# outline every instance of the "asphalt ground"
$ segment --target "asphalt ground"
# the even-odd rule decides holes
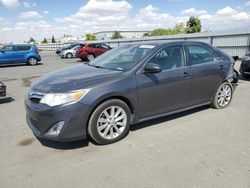
[[[178,114],[138,124],[131,127],[129,135],[121,141],[111,145],[101,146],[96,145],[88,140],[69,143],[59,143],[48,141],[40,141],[36,138],[28,127],[25,120],[24,99],[31,83],[43,75],[57,69],[83,63],[76,59],[61,59],[51,52],[42,52],[42,64],[34,67],[25,65],[5,66],[0,66],[0,78],[7,86],[7,95],[13,99],[8,102],[0,104],[0,188],[6,188],[73,187],[130,188],[168,188],[199,188],[213,188],[217,187],[234,188],[250,188],[250,182],[250,80],[245,80],[240,76],[239,85],[236,90],[231,105],[227,108],[220,110],[204,107]],[[239,67],[240,61],[235,66]]]

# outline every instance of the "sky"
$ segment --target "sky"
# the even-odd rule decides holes
[[[31,36],[39,41],[46,37],[50,39],[53,34],[57,38],[61,37],[65,34],[81,37],[88,33],[111,30],[144,30],[148,31],[158,28],[169,28],[179,23],[185,23],[191,15],[197,17],[202,21],[203,30],[207,30],[211,31],[228,29],[232,28],[250,26],[250,0],[0,0],[0,43],[19,42],[27,41]]]

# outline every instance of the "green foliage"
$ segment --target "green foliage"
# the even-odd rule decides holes
[[[202,27],[201,24],[201,23],[200,19],[199,19],[195,17],[190,17],[186,24],[187,27],[186,30],[187,33],[193,33],[200,32]]]
[[[183,24],[181,22],[180,24],[176,24],[175,27],[167,29],[161,28],[156,29],[152,31],[151,35],[154,36],[169,35],[178,34],[185,33],[185,29]]]
[[[45,37],[44,40],[40,43],[44,44],[48,43],[47,39]]]
[[[121,32],[115,31],[113,34],[112,38],[110,39],[122,39],[123,38],[120,33]]]
[[[90,33],[88,33],[84,36],[86,37],[86,41],[93,41],[97,40],[96,36]]]
[[[56,41],[54,37],[54,35],[52,35],[52,38],[51,43],[56,43]]]
[[[29,43],[35,43],[37,41],[35,39],[31,37],[28,42]]]

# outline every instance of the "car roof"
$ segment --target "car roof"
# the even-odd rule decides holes
[[[11,44],[8,46],[34,46],[36,44]]]
[[[128,44],[129,45],[134,45],[132,44],[139,45],[152,45],[156,46],[169,45],[170,43],[170,45],[174,44],[172,45],[177,44],[175,45],[180,44],[191,43],[196,44],[200,44],[207,45],[209,44],[204,42],[198,41],[173,41],[169,42],[163,41],[142,41],[144,42],[139,42]]]

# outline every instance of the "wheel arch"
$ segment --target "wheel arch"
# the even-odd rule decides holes
[[[91,110],[88,117],[86,129],[88,129],[89,123],[89,121],[93,113],[99,105],[100,105],[105,102],[110,100],[117,99],[122,101],[128,106],[131,113],[131,121],[132,123],[135,116],[135,108],[131,101],[126,97],[118,95],[113,95],[115,96],[110,96],[100,100],[100,101],[97,102]]]

